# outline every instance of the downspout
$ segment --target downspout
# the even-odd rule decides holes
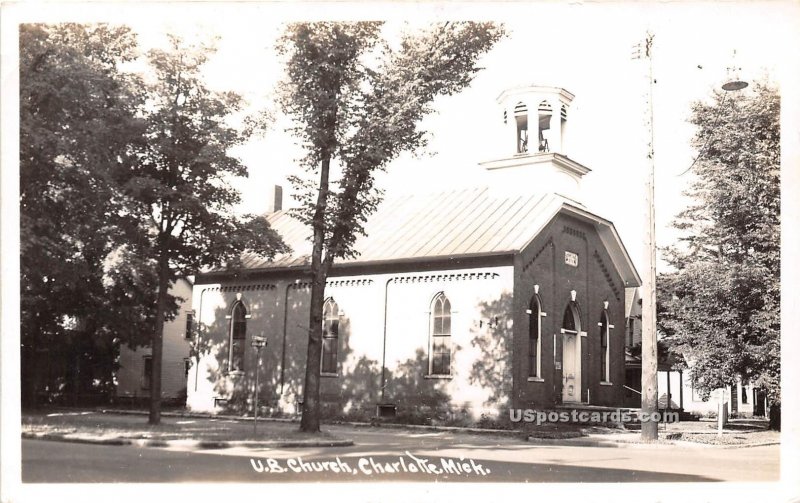
[[[386,281],[384,296],[384,308],[383,331],[383,351],[382,360],[381,383],[381,397],[380,402],[384,404],[385,398],[386,374],[386,352],[387,330],[388,304],[388,290],[389,284],[396,278],[391,278]]]
[[[291,282],[286,286],[284,302],[284,315],[283,320],[282,341],[281,365],[280,378],[280,394],[283,396],[285,380],[285,369],[286,347],[287,330],[288,320],[288,299],[289,291],[293,284]]]
[[[560,307],[556,299],[560,299],[560,291],[557,290],[557,263],[555,242],[551,239],[550,243],[552,260],[551,274],[552,288],[552,296],[554,304],[554,311],[556,315],[553,321],[554,326],[553,341],[553,351],[554,359],[552,385],[552,396],[554,403],[560,403],[563,396],[563,389],[558,379],[559,373],[556,367],[558,362],[557,343],[563,341],[563,336],[559,342],[560,327],[559,328],[558,314],[560,311]],[[563,377],[563,354],[562,352],[561,367]],[[557,389],[560,392],[556,393]]]

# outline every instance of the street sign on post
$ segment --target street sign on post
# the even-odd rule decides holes
[[[254,395],[254,436],[257,432],[258,406],[258,386],[260,366],[260,350],[265,347],[267,344],[266,338],[262,336],[254,336],[251,342],[251,347],[255,348],[257,353],[256,360],[255,378]]]

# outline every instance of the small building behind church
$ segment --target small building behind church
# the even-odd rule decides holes
[[[659,341],[657,374],[658,408],[662,410],[673,410],[681,413],[681,422],[703,416],[718,414],[720,397],[732,417],[742,417],[765,416],[768,410],[765,391],[757,389],[753,384],[740,380],[728,389],[717,389],[706,398],[694,386],[692,375],[691,361],[669,351],[667,345]],[[625,393],[624,406],[632,408],[641,408],[642,364],[641,354],[642,344],[641,300],[637,289],[628,289],[626,302],[628,313],[625,348],[626,354]]]
[[[182,277],[171,286],[170,293],[178,298],[179,308],[174,318],[165,322],[163,332],[163,342],[161,387],[163,400],[167,403],[183,404],[186,398],[187,378],[190,364],[193,318],[191,303],[193,287],[192,280]],[[144,404],[150,399],[152,363],[152,349],[149,345],[133,348],[123,344],[120,348],[116,393],[117,401],[124,404]]]
[[[389,192],[356,244],[359,257],[335,263],[326,286],[321,362],[321,399],[326,417],[361,419],[384,415],[415,421],[473,422],[502,415],[510,408],[549,408],[560,404],[623,405],[625,375],[626,290],[640,286],[639,277],[613,224],[580,203],[580,181],[591,169],[570,158],[564,149],[572,94],[560,88],[530,86],[507,90],[498,97],[498,127],[502,152],[499,158],[481,164],[487,171],[488,186],[426,194],[396,195]],[[251,409],[257,369],[259,402],[273,414],[297,414],[302,403],[308,328],[310,230],[278,205],[268,221],[294,251],[269,261],[247,256],[237,271],[212,271],[196,275],[192,301],[202,350],[188,374],[187,408],[212,413],[227,408]],[[250,345],[254,336],[266,337],[267,346],[258,353]]]

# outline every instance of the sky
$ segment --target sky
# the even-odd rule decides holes
[[[77,20],[123,22],[137,30],[142,50],[164,44],[166,33],[177,33],[192,41],[217,37],[218,51],[210,59],[204,73],[211,88],[240,92],[254,109],[271,106],[276,83],[282,78],[282,65],[274,51],[274,43],[286,21],[373,19],[388,20],[387,35],[391,40],[399,31],[446,19],[481,19],[505,23],[508,35],[481,60],[482,69],[469,88],[458,95],[437,100],[435,113],[421,124],[430,135],[430,145],[424,152],[400,156],[377,181],[387,195],[490,184],[478,163],[510,155],[496,141],[497,130],[502,127],[502,112],[495,100],[504,89],[522,85],[541,85],[565,88],[576,96],[569,111],[567,155],[593,171],[582,179],[583,202],[592,212],[613,221],[638,270],[642,271],[645,249],[645,193],[648,93],[647,63],[631,59],[632,47],[644,39],[648,31],[654,34],[653,91],[656,179],[656,237],[659,247],[674,243],[678,235],[669,223],[689,201],[681,195],[693,178],[691,172],[683,175],[697,154],[689,145],[695,129],[687,122],[692,101],[705,100],[729,78],[728,67],[741,67],[740,78],[747,80],[767,78],[778,82],[789,65],[791,41],[796,38],[797,9],[788,3],[769,2],[659,3],[464,3],[319,4],[269,3],[120,4],[116,9],[87,5],[66,15]],[[295,161],[302,153],[286,130],[289,120],[277,113],[271,132],[233,151],[249,167],[249,179],[234,182],[243,195],[239,212],[265,213],[269,188],[276,184],[284,186],[284,205],[292,204],[287,176],[300,172]]]

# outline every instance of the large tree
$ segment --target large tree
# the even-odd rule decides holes
[[[128,28],[97,24],[26,24],[20,26],[20,129],[21,325],[23,402],[35,405],[37,394],[47,388],[52,396],[67,391],[74,395],[113,388],[114,357],[120,340],[136,340],[137,334],[149,332],[151,317],[136,304],[142,293],[152,288],[152,275],[132,267],[118,267],[113,259],[127,254],[125,246],[135,235],[135,225],[125,210],[119,189],[143,127],[135,112],[142,103],[137,79],[119,67],[135,58],[136,38]]]
[[[773,401],[780,401],[780,232],[779,95],[775,88],[766,83],[756,83],[744,91],[714,94],[710,103],[695,103],[691,119],[698,128],[694,143],[698,150],[698,158],[692,168],[695,179],[688,193],[694,203],[678,215],[675,225],[683,234],[682,243],[667,250],[666,259],[675,271],[659,276],[660,325],[672,350],[685,358],[691,368],[694,385],[707,396],[712,390],[732,385],[740,378],[766,390]]]
[[[503,29],[491,23],[451,22],[432,25],[420,33],[403,35],[398,47],[393,49],[381,39],[382,24],[377,22],[291,24],[278,42],[278,52],[286,57],[286,78],[281,89],[281,109],[295,120],[294,132],[305,148],[306,154],[301,163],[306,175],[293,178],[300,206],[293,214],[311,227],[312,240],[309,332],[301,426],[301,431],[319,432],[320,411],[319,381],[322,346],[322,315],[326,280],[335,260],[356,255],[353,245],[367,219],[379,205],[381,193],[374,185],[375,173],[384,169],[402,152],[416,150],[426,143],[425,133],[420,127],[420,121],[433,110],[434,98],[459,92],[468,85],[479,70],[476,62],[502,37]]]
[[[151,345],[152,351],[151,399],[149,422],[157,425],[160,421],[161,400],[162,336],[164,323],[172,313],[169,287],[177,279],[207,267],[232,266],[243,251],[267,257],[284,248],[282,242],[263,217],[235,214],[231,208],[240,201],[240,195],[230,184],[233,177],[247,177],[247,168],[229,152],[248,138],[249,127],[233,127],[230,117],[241,110],[242,100],[236,93],[212,91],[203,80],[202,67],[213,52],[213,47],[188,45],[172,35],[168,49],[154,49],[147,54],[154,77],[146,89],[147,104],[143,111],[146,124],[145,143],[138,155],[138,161],[125,188],[126,195],[136,202],[131,209],[140,219],[140,231],[147,250],[145,256],[153,260],[156,277],[155,323]]]

